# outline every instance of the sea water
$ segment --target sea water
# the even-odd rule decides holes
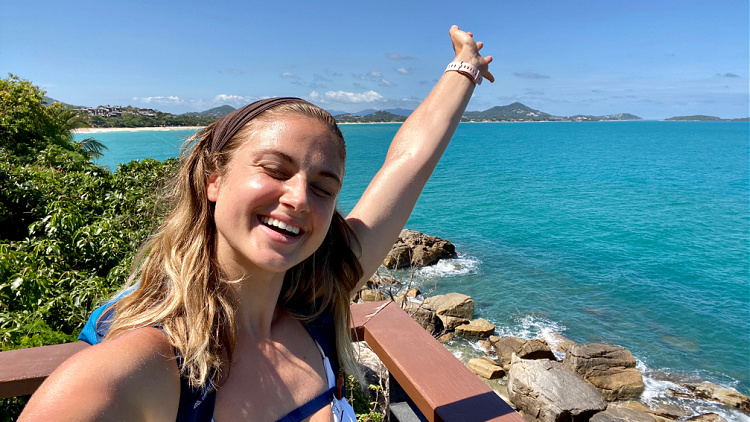
[[[643,121],[631,122],[462,123],[416,205],[407,227],[448,239],[456,245],[458,258],[399,277],[416,279],[432,294],[459,292],[473,297],[476,315],[497,325],[498,334],[541,338],[554,330],[577,342],[598,342],[619,345],[633,352],[647,378],[647,395],[659,395],[674,381],[708,380],[750,395],[749,176],[749,124],[745,122],[677,122]],[[399,124],[341,125],[347,142],[347,169],[339,206],[344,211],[350,210],[380,166]],[[91,135],[109,147],[100,163],[114,169],[117,163],[139,158],[176,156],[188,132],[117,132],[76,135],[76,140]],[[448,345],[460,356],[479,354],[472,343]]]

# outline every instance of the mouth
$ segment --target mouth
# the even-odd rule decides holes
[[[261,216],[260,220],[263,225],[277,232],[287,236],[296,237],[300,235],[301,231],[299,227],[292,226],[285,223],[277,219],[267,216]]]

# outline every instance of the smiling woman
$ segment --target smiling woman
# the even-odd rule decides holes
[[[30,401],[21,420],[45,419],[264,420],[355,420],[354,412],[343,396],[343,372],[357,373],[349,337],[351,295],[377,268],[407,220],[422,189],[447,146],[474,89],[484,78],[494,80],[487,68],[492,59],[478,54],[483,45],[455,26],[449,31],[456,56],[435,88],[395,135],[384,164],[350,214],[345,219],[335,208],[344,174],[345,151],[343,137],[330,113],[298,98],[271,98],[239,109],[197,134],[191,147],[184,152],[172,193],[174,206],[162,226],[143,247],[128,284],[123,291],[93,314],[80,338],[97,345],[77,354],[51,375]]]

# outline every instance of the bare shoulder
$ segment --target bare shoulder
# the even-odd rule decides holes
[[[175,420],[180,395],[179,374],[173,350],[167,338],[157,328],[141,328],[114,339],[83,350],[75,354],[54,371],[32,397],[19,421],[46,420]]]

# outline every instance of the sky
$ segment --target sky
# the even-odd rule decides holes
[[[334,112],[356,112],[366,109],[415,108],[429,92],[453,57],[448,30],[453,23],[485,43],[482,53],[495,58],[490,68],[497,81],[478,86],[467,110],[482,110],[515,102],[555,115],[631,113],[647,119],[700,114],[729,118],[750,117],[749,10],[748,0],[510,1],[473,2],[439,1],[232,1],[63,1],[2,0],[0,10],[0,75],[11,73],[38,85],[56,100],[79,106],[130,105],[174,113],[201,111],[226,104],[238,107],[258,99],[276,96],[299,96]]]

